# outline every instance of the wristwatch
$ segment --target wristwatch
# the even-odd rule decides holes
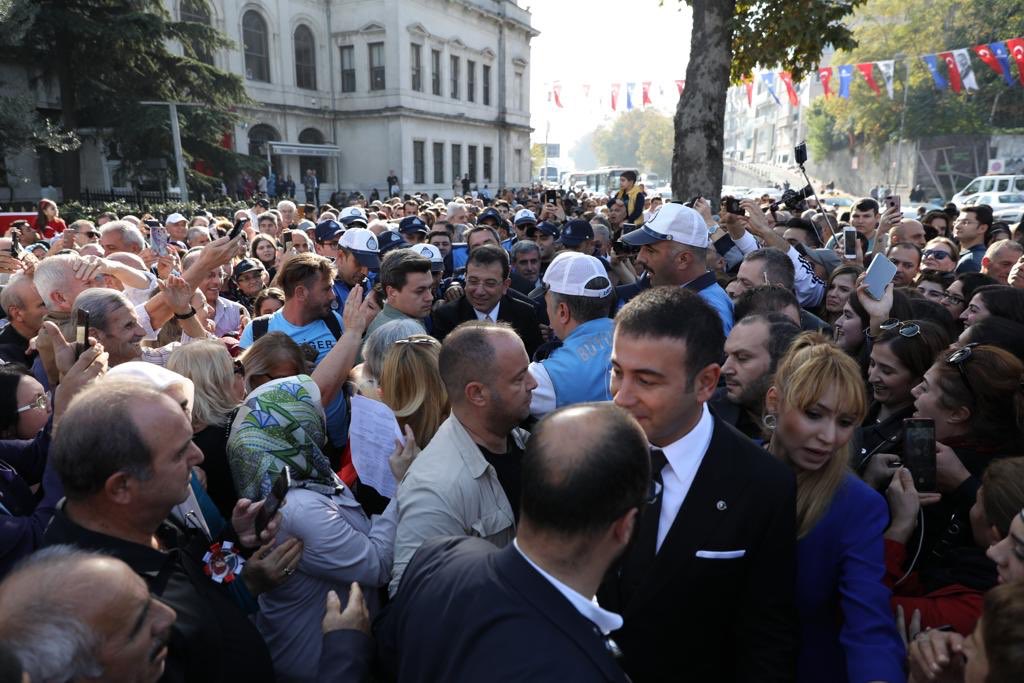
[[[174,318],[178,320],[185,320],[194,317],[197,313],[196,309],[191,304],[189,307],[189,312],[184,314],[174,313]]]
[[[709,235],[714,235],[719,229],[719,224],[715,223],[708,227],[708,231]]]

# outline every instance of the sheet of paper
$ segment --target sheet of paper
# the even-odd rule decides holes
[[[351,399],[351,415],[349,439],[353,465],[362,482],[372,487],[383,496],[393,498],[398,487],[388,464],[388,458],[395,448],[396,439],[404,443],[404,439],[394,414],[386,404],[355,394]]]

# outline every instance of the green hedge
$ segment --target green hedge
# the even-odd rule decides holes
[[[86,205],[76,201],[70,201],[59,204],[60,215],[68,225],[78,219],[94,220],[99,215],[106,212],[112,212],[119,216],[132,215],[140,217],[146,213],[159,217],[178,212],[190,217],[198,210],[202,208],[218,216],[231,217],[235,211],[250,207],[246,202],[221,198],[207,203],[171,201],[164,203],[147,204],[142,206],[123,201],[117,201],[94,205]]]

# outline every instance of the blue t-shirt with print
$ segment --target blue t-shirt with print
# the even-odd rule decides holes
[[[270,318],[267,332],[283,332],[300,345],[309,344],[317,350],[315,364],[319,364],[337,342],[324,320],[318,320],[303,326],[292,325],[283,315],[283,309],[279,309]],[[328,431],[332,444],[341,448],[347,442],[346,417],[346,405],[343,392],[339,390],[331,403],[325,407]],[[253,343],[252,321],[245,328],[240,339],[239,346],[243,349],[249,348]],[[334,312],[340,327],[342,322],[341,316]]]

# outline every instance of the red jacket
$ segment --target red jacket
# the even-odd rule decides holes
[[[927,593],[921,584],[917,572],[912,572],[900,586],[894,585],[905,573],[906,545],[887,539],[885,545],[886,574],[885,582],[893,591],[892,604],[894,612],[897,606],[902,606],[905,618],[909,622],[915,609],[921,612],[921,628],[950,625],[960,634],[967,636],[972,632],[982,612],[983,592],[958,584],[952,584]]]

